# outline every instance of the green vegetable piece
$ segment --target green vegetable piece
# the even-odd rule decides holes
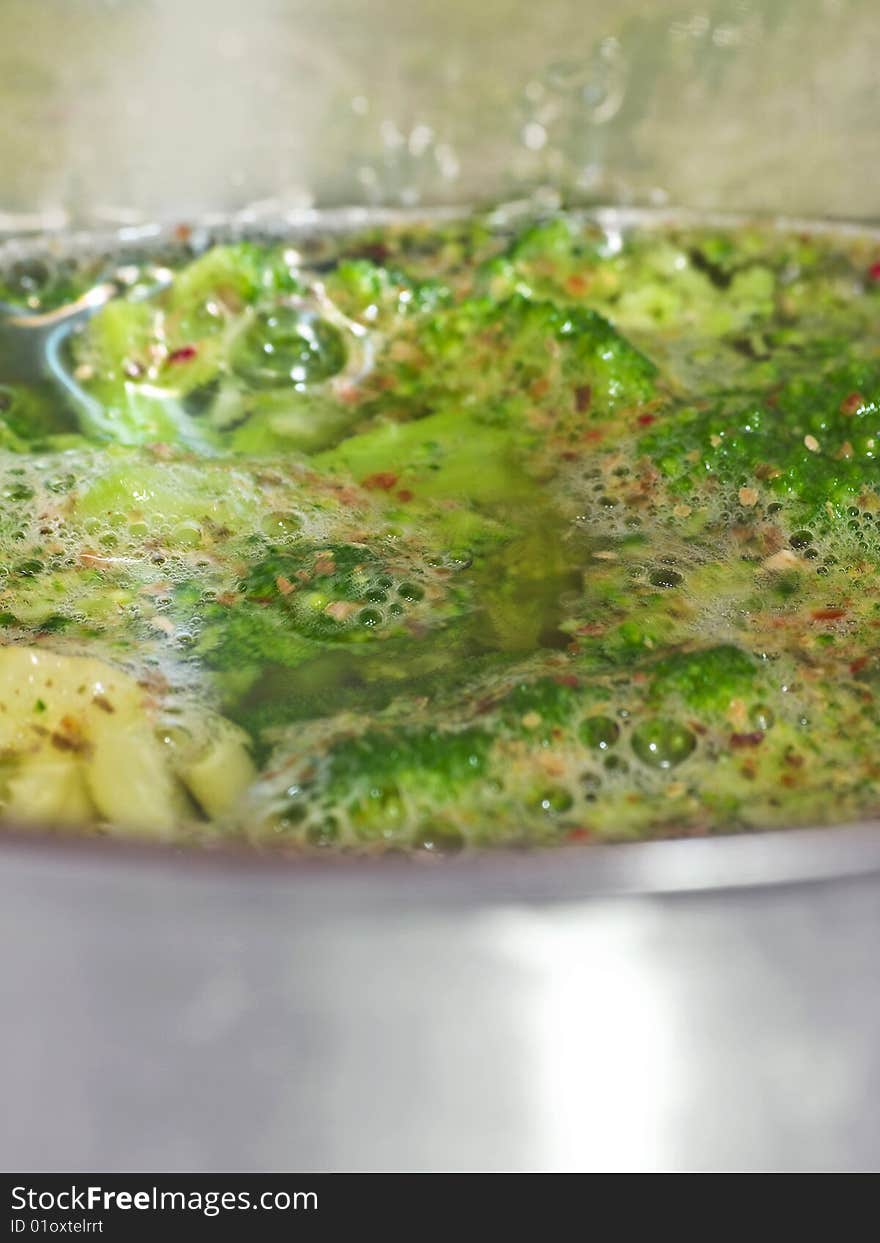
[[[678,697],[689,706],[701,710],[726,711],[733,699],[747,697],[753,692],[757,676],[757,664],[751,656],[733,645],[722,645],[696,651],[675,653],[656,662],[650,669],[653,677],[650,692],[652,700],[659,701],[672,697]]]

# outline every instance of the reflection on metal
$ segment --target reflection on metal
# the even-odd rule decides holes
[[[579,200],[654,203],[859,216],[876,213],[878,182],[875,129],[876,5],[870,0],[707,0],[697,13],[687,0],[620,0],[614,5],[553,0],[537,5],[521,0],[370,0],[216,0],[4,0],[0,17],[0,161],[8,174],[0,191],[0,231],[57,225],[69,216],[94,223],[131,224],[150,217],[185,216],[270,199],[294,206],[354,202],[403,206],[504,199],[543,183]]]
[[[546,900],[568,870],[589,877],[593,851],[557,852],[553,885],[526,859],[501,858],[485,868],[276,869],[87,850],[29,850],[7,844],[0,876],[0,945],[6,1007],[0,1038],[4,1108],[0,1161],[4,1169],[320,1170],[325,1169],[867,1169],[880,1163],[880,1122],[872,1105],[880,1086],[880,874],[811,884],[633,897]],[[767,856],[786,853],[787,843],[767,838]],[[621,869],[643,849],[620,847]],[[696,852],[692,885],[708,856]],[[791,842],[792,858],[810,848]]]

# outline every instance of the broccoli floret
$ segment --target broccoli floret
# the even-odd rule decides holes
[[[466,607],[466,594],[450,583],[443,567],[415,564],[399,557],[386,557],[365,545],[302,542],[270,550],[239,584],[240,598],[234,603],[208,610],[200,649],[212,667],[226,671],[272,664],[296,667],[327,644],[345,643],[359,646],[374,640],[406,635],[413,627],[421,631],[442,626]]]
[[[116,469],[107,470],[76,495],[73,512],[76,519],[83,522],[93,519],[141,521],[149,533],[174,543],[187,542],[203,528],[215,533],[236,533],[257,526],[264,511],[261,490],[251,473],[224,463],[197,463],[185,461],[156,462],[125,453]]]
[[[278,297],[302,292],[303,287],[296,274],[287,263],[283,249],[245,242],[232,245],[216,245],[178,271],[169,289],[158,301],[173,343],[182,346],[225,333],[226,327],[248,308],[262,301],[270,302]],[[180,360],[187,363],[196,362],[193,358]]]
[[[550,678],[543,677],[532,680],[520,682],[504,697],[499,708],[502,722],[516,734],[537,740],[548,741],[552,738],[554,730],[569,724],[579,705],[580,697],[577,689],[568,683]]]
[[[65,411],[54,396],[40,389],[0,384],[0,448],[17,453],[37,452],[73,444],[78,440]]]
[[[652,678],[649,697],[657,702],[675,696],[689,706],[699,710],[724,712],[734,699],[747,697],[754,692],[758,668],[755,659],[734,645],[721,645],[696,651],[680,652],[657,661],[649,668]]]
[[[556,299],[579,298],[590,288],[595,270],[601,260],[604,240],[597,229],[574,223],[562,216],[527,227],[510,245],[505,255],[489,261],[478,274],[478,281],[487,284],[490,291],[499,296],[503,290]]]
[[[83,432],[92,437],[126,446],[158,442],[181,443],[204,448],[209,446],[204,429],[198,428],[180,400],[187,390],[183,382],[187,373],[177,368],[176,356],[184,363],[195,361],[200,352],[197,346],[187,346],[183,356],[168,351],[156,306],[146,302],[131,302],[120,299],[107,303],[70,342],[71,357],[65,383]],[[210,359],[201,353],[198,376],[190,365],[187,370],[192,386],[214,376],[219,365],[218,350],[214,348]],[[166,383],[166,358],[175,372],[172,383]]]
[[[664,417],[639,443],[640,451],[653,459],[676,492],[695,492],[709,479],[720,481],[735,495],[745,485],[792,503],[802,522],[818,517],[843,516],[864,492],[880,492],[880,482],[875,478],[877,415],[880,410],[880,370],[874,363],[853,362],[828,368],[819,379],[794,378],[769,396],[730,394],[707,410],[690,407]]]
[[[303,365],[304,356],[326,355],[334,328],[278,304],[279,296],[299,291],[299,282],[287,268],[280,250],[244,243],[234,246],[217,246],[178,272],[169,289],[145,301],[118,299],[105,305],[72,340],[68,387],[84,430],[90,435],[124,444],[178,442],[203,449],[218,445],[213,425],[197,418],[213,385],[230,368],[240,368],[252,382],[261,357],[266,359],[264,370],[279,356],[275,346],[283,342],[290,353],[294,335],[298,341],[297,365]],[[265,310],[249,310],[262,299]],[[260,350],[270,345],[271,357]]]
[[[336,743],[329,753],[326,795],[329,808],[342,801],[357,834],[380,834],[393,830],[395,822],[404,818],[407,801],[435,800],[439,807],[466,795],[467,787],[485,776],[488,756],[492,740],[489,734],[475,727],[453,732],[430,727],[404,735],[375,729]]]
[[[31,313],[46,313],[75,301],[101,279],[108,261],[102,256],[52,258],[35,255],[31,257],[22,257],[0,273],[0,303]]]
[[[312,699],[311,692],[293,690],[278,670],[298,668],[311,661],[318,679],[317,699],[338,699],[338,687],[321,685],[320,657],[330,647],[344,643],[353,657],[364,663],[378,638],[395,649],[389,669],[370,664],[367,678],[376,687],[406,670],[418,677],[419,655],[406,646],[403,663],[395,645],[441,629],[468,610],[468,591],[450,582],[447,568],[362,545],[303,541],[269,549],[238,584],[238,593],[225,605],[218,604],[202,612],[198,653],[221,676],[228,702],[250,691],[265,668],[276,671],[260,680],[257,705],[245,705],[247,717],[270,725],[301,714],[272,704],[292,693]],[[443,659],[444,648],[431,644],[429,665]],[[341,657],[335,657],[334,670],[339,670]]]
[[[369,489],[408,504],[413,500],[462,499],[486,503],[513,502],[530,494],[532,489],[518,458],[518,445],[506,429],[450,410],[407,423],[388,422],[342,441],[336,448],[317,456],[313,462],[318,469],[345,470]],[[480,471],[472,469],[475,458],[480,461]]]
[[[447,287],[437,280],[414,280],[397,269],[384,267],[367,259],[354,258],[342,260],[325,278],[326,292],[337,307],[347,316],[367,324],[383,324],[396,316],[432,312],[449,302],[451,295]]]
[[[395,410],[413,422],[388,421],[343,441],[337,448],[316,458],[317,467],[348,470],[359,480],[389,478],[388,490],[416,497],[464,498],[482,503],[517,502],[535,489],[524,470],[522,457],[541,440],[529,421],[536,399],[532,394],[537,384],[543,401],[560,411],[560,429],[580,426],[587,411],[597,415],[646,401],[653,394],[655,367],[594,311],[566,309],[517,297],[497,306],[487,300],[469,302],[430,318],[418,339],[420,360],[410,376],[403,367],[389,393],[400,401]],[[417,402],[407,395],[418,391]]]
[[[202,633],[196,650],[208,667],[225,676],[226,693],[233,698],[247,691],[263,667],[269,665],[295,667],[314,654],[315,645],[291,627],[287,618],[275,611],[257,605],[240,602],[231,606],[212,605],[202,613]]]
[[[232,388],[220,396],[210,415],[212,423],[220,424],[223,432],[228,421],[230,426],[226,442],[232,452],[246,456],[267,457],[292,453],[315,454],[338,443],[361,417],[358,408],[322,393],[302,393],[279,390],[250,394]]]
[[[566,398],[561,408],[578,414],[606,415],[619,408],[640,404],[653,397],[656,367],[601,315],[592,309],[566,306],[516,295],[499,303],[487,298],[468,301],[430,319],[418,341],[427,362],[419,371],[423,391],[442,393],[471,405],[487,403],[500,414],[520,414],[534,402],[533,389],[537,384],[550,405],[550,394]],[[576,401],[572,395],[587,388],[590,396]]]

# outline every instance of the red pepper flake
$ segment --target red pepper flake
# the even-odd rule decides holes
[[[752,747],[760,744],[764,740],[764,735],[763,731],[757,730],[756,731],[741,733],[732,733],[729,740],[731,747],[736,748]]]
[[[880,261],[873,262],[868,269],[867,274],[868,279],[873,282],[880,282]]]
[[[859,391],[854,391],[844,398],[839,407],[840,413],[846,416],[854,416],[865,403],[863,395]]]
[[[825,609],[814,610],[811,614],[812,619],[817,621],[836,620],[841,618],[846,615],[847,610],[843,608],[823,608]]]
[[[592,839],[592,833],[588,829],[581,827],[570,830],[567,834],[567,839],[573,841],[584,841]]]
[[[188,224],[180,223],[174,228],[174,236],[177,241],[181,243],[187,243],[190,239],[192,235],[192,228]]]
[[[400,489],[396,494],[399,500],[403,502],[408,502],[412,500],[414,495],[413,492],[408,489]]]
[[[388,258],[391,252],[387,245],[381,242],[367,243],[359,247],[351,252],[353,258],[360,258],[369,260],[378,265],[384,264]]]
[[[580,295],[586,293],[589,287],[589,281],[586,276],[579,274],[573,274],[567,278],[565,283],[568,291],[573,294]]]
[[[575,399],[575,408],[578,413],[583,413],[587,411],[591,405],[592,395],[592,389],[590,385],[581,385],[576,387],[574,391]]]
[[[657,417],[656,415],[649,413],[645,413],[637,417],[637,421],[640,426],[648,426],[655,422]]]
[[[869,659],[867,656],[862,656],[851,663],[849,667],[849,672],[854,675],[858,674],[860,672],[867,666]]]
[[[361,481],[363,487],[369,490],[379,490],[388,491],[392,490],[397,482],[398,476],[390,472],[378,472],[368,476]]]
[[[556,676],[554,680],[558,685],[573,688],[577,688],[579,685],[579,680],[576,675],[569,674]]]
[[[186,345],[173,351],[168,355],[167,362],[170,365],[178,364],[191,361],[197,356],[198,350],[196,346],[192,345]]]

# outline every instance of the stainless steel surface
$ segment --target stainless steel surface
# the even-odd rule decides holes
[[[630,1169],[862,1169],[880,1164],[880,1124],[874,1104],[880,1087],[880,836],[842,833],[839,857],[829,835],[583,851],[532,860],[505,856],[482,865],[425,871],[417,867],[285,869],[21,847],[4,850],[0,934],[4,1021],[0,1033],[4,1109],[0,1126],[0,1167],[13,1170]],[[719,861],[734,881],[801,871],[815,848],[816,870],[862,869],[861,875],[817,883],[579,898],[592,887],[638,888],[677,859],[675,885],[720,882]]]
[[[880,827],[847,829],[501,857],[458,865],[307,866],[6,839],[0,846],[0,976],[5,1004],[0,1033],[0,1168],[96,1170],[877,1168],[880,1130],[874,1105],[880,1085]],[[730,0],[599,3],[441,0],[250,0],[1,0],[0,233],[79,221],[139,229],[144,221],[251,209],[252,218],[340,203],[413,207],[517,196],[548,185],[580,200],[876,219],[880,170],[876,155],[876,5],[870,0]]]
[[[621,0],[612,4],[567,0],[278,0],[4,0],[0,8],[0,163],[6,172],[0,192],[0,209],[21,224],[74,216],[122,220],[233,208],[258,200],[405,205],[509,197],[534,184],[553,185],[578,198],[858,216],[877,211],[876,64],[878,13],[875,0]]]

